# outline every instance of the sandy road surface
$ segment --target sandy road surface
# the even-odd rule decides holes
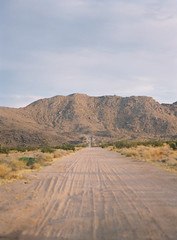
[[[164,240],[168,239],[173,240],[177,240],[177,177],[169,173],[164,172],[152,166],[125,158],[109,151],[97,148],[91,148],[82,150],[72,155],[68,156],[39,172],[34,172],[30,183],[26,184],[22,181],[15,182],[11,184],[5,185],[0,187],[0,239],[39,240],[106,240]]]

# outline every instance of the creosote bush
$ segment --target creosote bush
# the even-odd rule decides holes
[[[56,149],[69,150],[75,151],[75,145],[71,144],[62,144],[64,145],[55,146],[54,148]]]
[[[2,148],[0,144],[0,153],[4,154],[8,154],[10,150],[9,148]]]
[[[173,141],[166,142],[170,145],[169,146],[174,150],[177,150],[177,141],[171,142]]]
[[[41,152],[46,153],[54,153],[55,151],[55,149],[51,147],[43,147],[41,150]]]
[[[36,163],[36,159],[31,157],[22,157],[18,159],[26,164],[26,166],[31,166],[35,164]]]
[[[41,149],[41,152],[46,153],[53,153],[57,150],[55,149],[70,150],[75,151],[75,145],[71,144],[65,144],[61,145],[52,147],[47,146],[39,147],[33,147],[27,146],[29,147],[25,147],[19,146],[21,147],[6,148],[8,147],[2,148],[0,144],[0,155],[1,153],[4,154],[9,154],[10,151],[25,152],[33,151]]]
[[[173,150],[177,150],[177,141],[168,141],[156,140],[144,141],[122,140],[123,141],[111,142],[105,143],[100,146],[103,148],[105,148],[111,146],[114,148],[120,149],[125,148],[135,148],[139,146],[148,146],[157,147],[161,147],[165,144],[168,144]]]

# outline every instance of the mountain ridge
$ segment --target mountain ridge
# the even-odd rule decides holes
[[[97,97],[77,93],[66,96],[59,95],[49,98],[40,99],[30,104],[23,108],[12,108],[0,107],[0,145],[55,145],[66,142],[85,142],[88,136],[92,136],[99,141],[112,139],[133,138],[175,138],[177,135],[177,102],[170,104],[160,104],[151,97],[141,96],[122,97],[114,95],[101,96]]]

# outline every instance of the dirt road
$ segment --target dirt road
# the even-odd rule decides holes
[[[51,166],[47,167],[41,171],[31,173],[31,182],[20,181],[5,185],[0,187],[0,239],[39,240],[168,240],[177,240],[177,177],[169,173],[165,172],[150,165],[125,158],[109,151],[98,148],[91,148],[85,149],[57,161]]]

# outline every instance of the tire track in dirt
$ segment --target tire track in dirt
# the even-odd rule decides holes
[[[32,180],[28,186],[23,185],[24,189],[20,188],[19,181],[11,185],[12,192],[6,192],[4,187],[0,186],[0,197],[4,194],[0,217],[0,223],[6,222],[0,226],[0,239],[36,240],[132,240],[177,240],[177,177],[169,173],[164,172],[152,166],[129,159],[99,148],[91,148],[82,150],[73,155],[66,157],[52,165],[37,173],[37,178]],[[25,197],[21,200],[17,200],[13,201],[13,194],[17,194],[17,189],[19,194],[23,193]],[[15,216],[15,211],[11,206],[9,209],[13,213],[12,217],[8,221],[8,207],[13,202],[14,208],[18,209]],[[32,195],[28,193],[33,191],[36,193]],[[9,198],[6,204],[5,197]]]

